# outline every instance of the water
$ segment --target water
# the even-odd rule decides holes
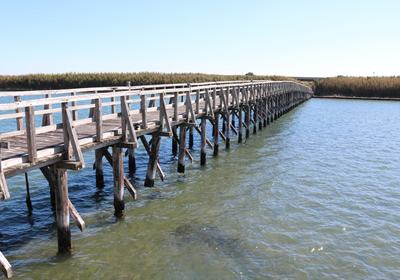
[[[25,205],[24,176],[19,176],[8,180],[12,198],[0,203],[0,249],[13,265],[14,279],[267,279],[396,279],[400,273],[400,241],[398,233],[400,229],[400,178],[399,165],[400,123],[400,102],[311,99],[249,138],[245,144],[236,144],[237,137],[232,138],[231,150],[225,151],[221,142],[219,156],[215,159],[209,149],[206,168],[199,165],[199,138],[195,131],[195,146],[192,153],[196,161],[190,165],[188,161],[185,175],[176,173],[177,159],[171,156],[170,139],[162,139],[160,163],[168,178],[163,184],[158,178],[153,189],[143,187],[148,158],[142,146],[137,150],[138,171],[131,180],[138,191],[139,197],[135,202],[126,191],[126,217],[120,220],[113,217],[112,173],[109,165],[105,163],[106,187],[100,190],[95,187],[94,171],[90,168],[94,160],[93,153],[85,154],[87,169],[68,173],[70,199],[86,222],[87,231],[83,233],[72,223],[72,239],[75,250],[71,255],[58,255],[56,229],[45,180],[38,171],[29,173],[34,211],[30,216]]]

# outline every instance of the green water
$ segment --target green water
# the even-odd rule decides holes
[[[30,172],[33,215],[28,215],[25,203],[23,175],[8,180],[12,198],[0,203],[1,231],[0,249],[13,266],[14,279],[287,279],[396,279],[400,273],[400,242],[398,233],[400,229],[400,174],[399,170],[400,118],[400,102],[332,100],[313,99],[303,104],[251,137],[244,144],[237,144],[237,139],[233,134],[231,149],[227,152],[220,143],[220,156],[215,159],[209,149],[206,168],[199,165],[199,139],[197,135],[192,153],[195,159],[193,165],[188,162],[185,175],[176,173],[177,159],[171,155],[171,142],[167,138],[162,140],[160,164],[167,176],[166,182],[156,181],[153,189],[142,187],[148,161],[143,147],[137,149],[138,172],[131,179],[138,192],[138,198],[135,202],[126,191],[125,198],[126,216],[122,219],[113,218],[112,172],[105,163],[106,187],[100,190],[95,187],[94,171],[89,167],[77,172],[68,172],[70,199],[86,222],[86,232],[82,233],[73,224],[72,239],[75,250],[69,255],[58,255],[55,223],[49,200],[48,188],[40,173]],[[85,154],[86,166],[91,166],[94,159],[93,154]]]

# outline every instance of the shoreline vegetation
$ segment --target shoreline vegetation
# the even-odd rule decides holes
[[[138,73],[75,73],[53,74],[35,74],[10,76],[6,75],[0,75],[0,91],[36,90],[63,89],[75,88],[125,86],[128,80],[132,86],[163,84],[188,83],[196,83],[218,81],[253,80],[265,80],[280,81],[280,80],[300,82],[293,78],[281,76],[268,76],[246,75],[218,75],[195,73],[165,73],[142,72]],[[311,86],[312,82],[305,85]]]
[[[322,80],[315,80],[313,85],[314,97],[344,98],[351,98],[358,99],[362,98],[367,99],[374,99],[379,100],[388,99],[392,100],[400,98],[400,76],[386,77],[349,77],[337,76],[339,77],[326,78]]]

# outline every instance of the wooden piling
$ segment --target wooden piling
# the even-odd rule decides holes
[[[189,127],[189,149],[192,149],[194,144],[193,127]]]
[[[180,173],[184,173],[185,171],[185,157],[186,139],[186,135],[187,127],[185,124],[181,124],[183,125],[180,125],[179,145],[179,149],[178,168],[178,172]]]
[[[102,149],[98,149],[96,150],[95,151],[95,162],[96,180],[96,185],[99,189],[100,188],[104,187],[104,180],[103,167],[103,163],[102,159],[103,157],[103,153]]]
[[[242,132],[243,128],[243,108],[240,104],[239,108],[238,127],[238,143],[242,143],[243,131]]]
[[[177,126],[173,126],[172,129],[173,136],[172,139],[172,153],[175,157],[177,155],[178,145],[178,141],[176,141],[177,135]]]
[[[72,248],[70,224],[69,206],[68,203],[69,202],[68,195],[68,188],[67,171],[66,169],[55,167],[55,191],[56,213],[57,228],[58,238],[58,248],[60,252],[70,251]]]
[[[128,151],[128,157],[129,175],[132,176],[136,171],[136,164],[135,153],[135,149],[133,148],[128,148],[127,153]]]
[[[246,107],[245,119],[246,127],[246,139],[250,137],[250,125],[251,109],[250,104],[247,104]]]
[[[152,135],[151,150],[149,158],[148,167],[145,181],[144,186],[149,187],[153,187],[154,185],[154,181],[156,176],[158,160],[159,160],[159,152],[161,140],[161,136],[158,135],[160,134],[154,133]]]
[[[226,149],[230,149],[230,131],[231,127],[230,122],[230,114],[228,110],[226,114],[225,113],[226,121],[226,139],[225,143]]]
[[[113,173],[114,181],[114,206],[115,210],[114,215],[121,218],[124,214],[124,180],[123,159],[122,148],[116,144],[112,146]]]
[[[206,165],[206,139],[207,141],[206,132],[206,118],[202,118],[201,121],[201,165]]]
[[[219,122],[220,118],[219,113],[216,112],[214,115],[215,116],[213,130],[214,128],[214,153],[213,151],[214,156],[217,156],[219,152]]]

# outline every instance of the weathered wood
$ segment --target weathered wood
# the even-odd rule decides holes
[[[103,140],[103,125],[102,110],[102,106],[101,99],[95,99],[95,109],[94,116],[96,124],[96,141],[98,142],[102,142]]]
[[[95,162],[96,180],[96,186],[99,188],[103,188],[105,184],[104,183],[103,160],[102,162],[103,155],[103,151],[102,149],[99,149],[95,150]]]
[[[135,149],[133,148],[128,148],[127,151],[128,157],[128,161],[129,173],[131,177],[136,171],[136,164],[135,153]]]
[[[43,114],[42,125],[42,126],[46,126],[54,124],[53,123],[53,116],[51,112],[45,114]],[[52,105],[50,104],[45,104],[44,106],[44,110],[46,111],[50,111],[52,109]],[[46,94],[46,98],[51,98],[51,94]]]
[[[81,231],[81,232],[85,232],[85,223],[84,221],[73,205],[69,199],[68,198],[68,203],[69,213],[70,215],[73,219],[75,223]]]
[[[137,193],[136,191],[124,173],[123,175],[124,185],[130,193],[132,195],[133,199],[136,199],[137,197]],[[108,148],[102,148],[103,154],[112,167],[113,167],[113,158],[112,156],[107,149]]]
[[[229,110],[227,114],[225,114],[226,124],[226,142],[225,140],[226,149],[230,149],[230,132],[231,126],[230,119],[230,115]]]
[[[157,164],[158,166],[159,153],[161,138],[158,134],[154,133],[152,136],[151,152],[150,153],[147,172],[145,181],[144,186],[149,187],[153,187],[154,185],[154,181],[156,176]]]
[[[123,174],[124,176],[123,165],[123,158],[122,149],[117,145],[112,145],[112,154],[114,186],[114,208],[115,210],[114,215],[121,218],[124,214],[124,181]]]
[[[36,160],[37,156],[36,134],[36,132],[34,111],[34,107],[30,106],[25,108],[26,129],[27,138],[28,150],[28,160],[29,162],[33,162]]]
[[[186,140],[186,135],[187,127],[184,125],[180,125],[179,145],[179,149],[178,168],[178,172],[180,173],[184,173],[185,171],[185,158]]]
[[[69,204],[68,193],[67,169],[56,168],[55,171],[56,175],[55,186],[56,208],[57,231],[58,235],[58,247],[59,251],[70,251],[72,248],[71,236],[70,225]]]
[[[206,144],[213,150],[214,149],[213,145],[207,137],[204,139],[206,140]],[[199,127],[195,127],[195,129],[200,135],[201,137],[202,131]],[[203,118],[207,120],[207,118],[205,117]]]
[[[80,162],[83,169],[85,166],[84,160],[76,132],[67,103],[63,103],[62,107],[63,111],[63,115],[64,137],[64,147],[69,147],[66,149],[67,153],[67,160],[72,160],[72,155],[68,154],[72,152],[70,152],[70,146],[72,147],[73,153],[77,162]]]
[[[239,107],[238,114],[239,112],[238,119],[238,143],[242,143],[243,133],[243,108],[241,104]]]
[[[11,265],[2,253],[0,250],[0,270],[2,271],[6,278],[11,278],[13,275],[12,267]]]
[[[145,137],[146,136],[140,136],[140,138],[149,156],[151,156],[152,152],[150,146]],[[164,181],[165,179],[165,175],[162,170],[158,162],[158,160],[156,163],[157,171],[159,175],[161,180]]]
[[[17,129],[18,131],[23,130],[24,130],[23,119],[23,117],[17,117],[16,120],[17,125]],[[14,96],[14,102],[21,102],[21,96]],[[22,113],[22,108],[19,108],[15,109],[15,112],[18,113]]]
[[[213,129],[214,129],[214,153],[213,151],[214,156],[217,156],[219,152],[219,122],[220,118],[219,113],[215,113],[215,117]]]
[[[189,159],[191,162],[192,164],[194,161],[193,157],[190,153],[185,146],[184,150],[185,152],[185,154]],[[176,142],[180,144],[180,141],[178,136],[177,135],[173,135],[174,138]],[[187,124],[182,124],[185,125],[187,127],[188,127]],[[185,145],[186,146],[186,143]]]
[[[28,209],[29,212],[32,212],[33,210],[32,203],[30,197],[30,189],[29,184],[28,173],[25,173],[26,188],[27,194],[26,198],[26,202]]]
[[[194,144],[194,138],[193,131],[193,127],[189,127],[189,149],[192,149]]]
[[[172,141],[172,153],[175,157],[177,155],[178,145],[178,141],[176,140],[177,136],[177,126],[173,126],[172,129],[173,134]]]
[[[2,165],[3,165],[2,158],[2,149],[9,149],[10,147],[10,143],[8,142],[0,142],[0,193],[1,193],[0,197],[0,201],[5,200],[3,199],[8,199],[10,196],[8,189],[8,188],[4,174],[3,168]]]
[[[146,95],[141,95],[141,109],[140,109],[142,116],[142,129],[146,129],[147,127],[147,112],[146,99]]]
[[[206,139],[207,141],[206,132],[206,121],[208,121],[204,118],[202,118],[201,121],[201,165],[206,165]]]
[[[129,132],[129,136],[130,142],[136,143],[136,147],[134,147],[135,149],[138,145],[138,143],[134,126],[133,125],[132,121],[129,115],[129,109],[126,100],[125,96],[121,96],[121,115],[123,134],[123,140],[126,140],[126,133],[124,133],[124,129],[126,132],[126,125],[128,128]]]

